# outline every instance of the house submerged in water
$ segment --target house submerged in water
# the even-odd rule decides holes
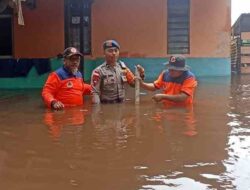
[[[141,64],[145,69],[147,77],[154,79],[164,67],[162,63],[167,61],[171,54],[182,54],[186,56],[188,65],[192,67],[192,71],[199,77],[206,76],[229,76],[231,72],[230,50],[231,16],[231,0],[115,0],[51,0],[47,1],[41,0],[3,0],[0,10],[0,88],[41,88],[49,73],[61,65],[61,60],[56,56],[63,51],[65,47],[74,46],[80,49],[85,55],[81,68],[86,82],[90,79],[91,71],[103,61],[102,42],[107,39],[115,39],[121,44],[120,56],[133,71],[134,64]]]

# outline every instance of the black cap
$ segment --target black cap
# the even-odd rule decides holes
[[[79,50],[74,47],[69,47],[65,49],[63,53],[63,57],[66,58],[68,58],[74,55],[78,55],[82,57],[83,55],[83,54],[79,52]]]

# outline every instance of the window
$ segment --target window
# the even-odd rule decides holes
[[[168,33],[167,40],[168,38],[167,48],[168,54],[186,54],[190,53],[190,35],[189,31],[190,23],[189,24],[190,1],[188,0],[168,0],[168,7],[167,5],[168,11],[168,19],[167,28]]]
[[[67,47],[72,46],[77,48],[86,55],[92,54],[91,53],[91,1],[89,0],[76,0],[72,1],[70,0],[66,0],[65,7],[66,14],[65,15],[65,44]]]
[[[87,1],[86,3],[84,0],[83,9],[83,50],[84,54],[90,54],[91,52],[91,3]]]
[[[11,57],[12,55],[12,48],[13,50],[12,43],[12,10],[11,8],[7,8],[6,10],[1,13],[0,14],[0,50],[0,57]]]
[[[241,45],[244,46],[250,46],[250,40],[241,40]]]

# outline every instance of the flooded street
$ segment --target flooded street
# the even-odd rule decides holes
[[[7,90],[0,91],[0,189],[9,190],[37,190],[52,189],[69,190],[73,189],[100,190],[169,190],[180,189],[186,190],[227,189],[250,190],[250,76],[242,76],[237,78],[213,78],[199,79],[199,85],[197,89],[193,108],[166,108],[160,103],[156,103],[151,100],[152,93],[141,92],[141,101],[139,105],[134,105],[133,88],[128,88],[127,101],[123,104],[115,104],[94,106],[89,103],[90,98],[86,98],[86,105],[55,112],[45,109],[42,103],[39,90],[19,90],[15,91]]]

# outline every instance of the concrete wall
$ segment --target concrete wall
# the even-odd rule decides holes
[[[104,40],[109,39],[117,39],[121,45],[121,55],[125,57],[160,57],[165,55],[166,49],[166,0],[160,0],[155,1],[149,0],[135,0],[131,1],[125,0],[95,0],[93,5],[92,16],[92,37],[93,57],[101,57],[103,53],[101,47]]]
[[[250,40],[250,32],[241,32],[241,39],[244,40]]]
[[[147,70],[152,71],[152,67],[154,71],[147,74],[151,78],[155,78],[162,68],[162,62],[166,62],[169,56],[167,53],[167,0],[135,0],[131,1],[125,0],[95,0],[93,5],[92,14],[92,56],[87,58],[85,67],[90,68],[100,62],[99,58],[103,57],[102,44],[106,39],[115,39],[121,44],[121,58],[125,58],[127,65],[133,69],[135,64],[141,63]],[[230,58],[231,4],[231,0],[191,0],[190,11],[190,54],[186,55],[188,64],[192,67],[192,71],[198,76],[227,76],[231,74]],[[89,73],[86,73],[87,79],[90,77]]]
[[[107,39],[117,39],[122,47],[121,52],[121,56],[126,57],[167,57],[167,0],[135,0],[131,1],[125,0],[95,0],[93,5],[92,16],[92,57],[102,57],[102,42]],[[23,11],[25,26],[21,26],[17,24],[17,17],[15,17],[14,32],[14,54],[15,58],[30,58],[53,57],[64,49],[64,0],[51,0],[44,3],[43,0],[37,0],[37,7],[32,10],[23,5]],[[192,0],[190,10],[190,54],[186,57],[221,57],[230,57],[230,22],[231,0],[209,0]]]
[[[159,0],[155,1],[149,0],[135,0],[131,1],[125,0],[95,0],[93,5],[92,18],[92,37],[93,57],[99,57],[103,54],[101,47],[103,41],[110,38],[118,40],[121,45],[121,55],[125,57],[166,57],[167,56],[167,0]],[[190,45],[191,49],[190,54],[186,57],[226,57],[226,58],[230,57],[230,22],[231,0],[209,0],[192,0],[190,10]]]
[[[23,5],[23,11],[25,26],[21,26],[17,24],[17,16],[15,16],[14,31],[14,58],[40,58],[53,57],[57,55],[58,53],[63,51],[64,47],[64,0],[50,0],[45,2],[44,0],[36,0],[36,8],[32,10]]]
[[[191,11],[191,27],[190,25],[191,33],[191,52],[190,56],[193,57],[226,57],[226,58],[230,57],[230,50],[231,18],[231,0],[208,0],[210,1],[204,0],[192,0]]]
[[[144,66],[146,72],[147,78],[154,80],[164,67],[162,63],[167,61],[167,28],[167,0],[94,0],[92,12],[92,55],[85,57],[85,61],[84,70],[85,80],[90,80],[90,76],[93,69],[103,62],[103,58],[102,44],[105,39],[117,39],[121,46],[121,59],[126,62],[133,72],[134,65],[139,63]],[[191,0],[190,15],[190,54],[186,55],[188,65],[192,67],[191,71],[198,77],[209,76],[229,76],[231,72],[230,57],[230,22],[231,0]],[[53,57],[64,50],[64,0],[50,0],[45,2],[44,0],[37,0],[37,7],[32,11],[23,5],[23,11],[25,26],[21,26],[17,25],[17,17],[15,17],[14,36],[14,58],[36,58]],[[46,79],[48,74],[38,76],[33,69],[27,78],[0,79],[0,87],[5,88],[24,88],[41,87]],[[53,61],[52,67],[55,69],[62,64],[57,61]]]

